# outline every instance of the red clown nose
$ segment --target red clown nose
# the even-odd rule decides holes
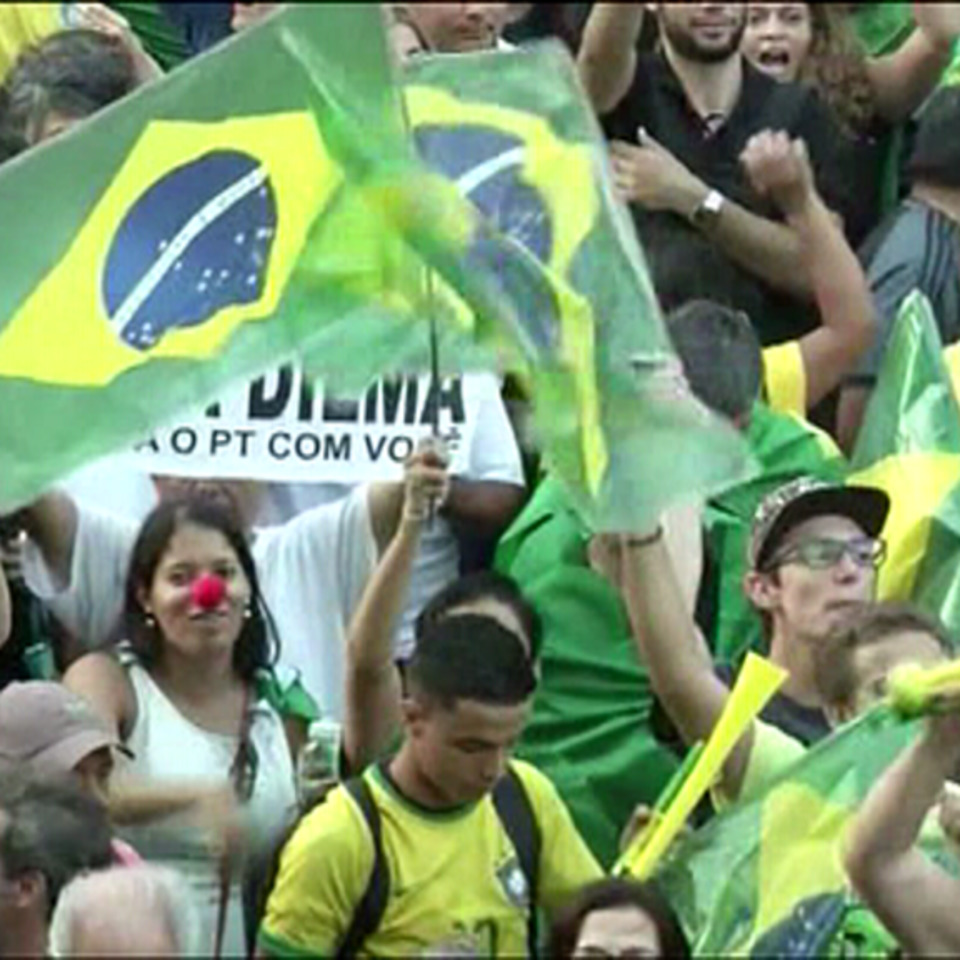
[[[196,606],[204,610],[213,610],[221,604],[226,594],[226,584],[222,578],[214,575],[204,574],[193,581],[191,588],[191,597]]]

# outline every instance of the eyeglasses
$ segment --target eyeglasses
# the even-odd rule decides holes
[[[864,537],[851,540],[815,539],[798,544],[785,550],[764,566],[764,571],[769,572],[789,564],[799,564],[810,569],[819,570],[829,569],[837,566],[846,555],[860,568],[877,568],[884,562],[887,552],[886,542],[879,538]]]

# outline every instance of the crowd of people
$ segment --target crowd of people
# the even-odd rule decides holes
[[[385,24],[397,59],[514,49],[550,37],[567,45],[608,144],[609,176],[635,227],[679,362],[662,374],[665,390],[691,394],[741,432],[759,464],[757,476],[702,503],[678,505],[644,530],[591,531],[544,463],[499,375],[468,373],[482,399],[462,470],[436,438],[421,443],[405,464],[403,480],[334,487],[153,476],[148,509],[127,510],[115,461],[98,468],[102,497],[67,482],[0,522],[0,956],[691,956],[690,936],[658,882],[609,875],[639,810],[655,805],[686,753],[709,738],[726,706],[744,653],[753,646],[786,673],[786,680],[732,749],[690,828],[756,796],[820,742],[883,699],[896,666],[937,666],[953,657],[957,640],[929,611],[877,598],[891,499],[883,490],[843,482],[902,302],[916,290],[929,299],[944,345],[960,341],[960,86],[949,85],[960,62],[960,3],[385,3]],[[0,8],[0,165],[13,161],[285,6],[273,3],[2,4]],[[931,814],[947,805],[960,758],[960,703],[948,698],[872,791],[841,850],[851,892],[912,955],[960,953],[960,881],[916,846]]]

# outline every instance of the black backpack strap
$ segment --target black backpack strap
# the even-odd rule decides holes
[[[528,938],[528,956],[537,956],[539,943],[538,920],[539,867],[542,839],[538,821],[526,789],[513,767],[508,765],[507,771],[494,788],[493,800],[499,819],[515,850],[529,889]]]
[[[378,928],[385,913],[389,897],[389,870],[383,850],[381,817],[373,795],[363,776],[359,776],[346,781],[343,786],[361,812],[369,830],[374,851],[373,865],[366,889],[355,910],[349,926],[335,955],[339,958],[353,958],[364,943]]]

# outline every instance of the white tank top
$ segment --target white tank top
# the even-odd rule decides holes
[[[134,663],[126,665],[137,700],[137,720],[125,744],[135,756],[123,762],[121,770],[139,782],[208,782],[213,786],[229,786],[231,768],[238,749],[238,736],[229,736],[201,729],[182,714],[157,685],[143,667]],[[249,736],[257,757],[256,775],[251,800],[244,810],[258,845],[272,842],[295,814],[296,800],[294,769],[282,721],[276,711],[263,700],[255,704]],[[146,860],[161,862],[180,871],[191,885],[209,953],[213,953],[220,896],[219,863],[209,852],[198,831],[178,816],[148,825],[125,829],[123,834]],[[223,950],[224,956],[242,956],[246,953],[240,884],[235,873],[227,914]]]

